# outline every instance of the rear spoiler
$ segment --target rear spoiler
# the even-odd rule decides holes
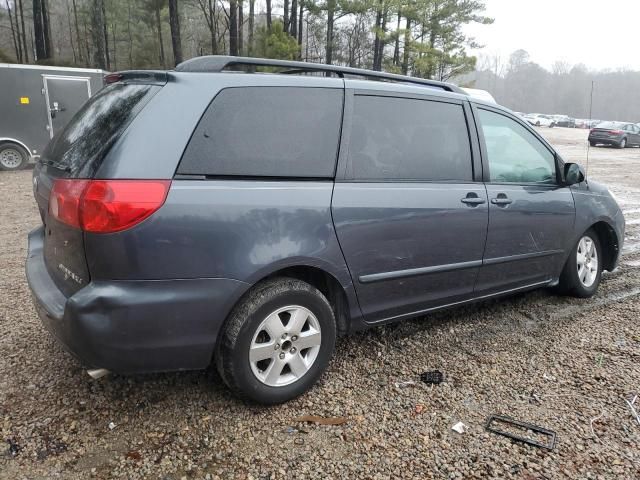
[[[104,83],[107,85],[118,82],[129,83],[151,84],[163,86],[168,82],[168,75],[166,71],[136,70],[130,70],[124,71],[110,73],[104,76]]]

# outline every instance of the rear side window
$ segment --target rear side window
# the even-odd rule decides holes
[[[177,173],[219,176],[311,177],[320,178],[334,176],[342,114],[343,92],[337,89],[286,87],[243,87],[223,89],[214,99],[199,122],[185,151]]]
[[[68,171],[70,177],[81,178],[91,178],[98,169],[109,150],[142,108],[161,87],[152,85],[130,84],[117,83],[104,88],[89,100],[60,133],[53,138],[43,153],[43,160],[51,161],[58,167]]]
[[[435,101],[373,96],[355,96],[354,101],[354,115],[349,150],[349,156],[353,179],[359,180],[472,181],[472,167],[470,142],[464,113],[462,105]]]

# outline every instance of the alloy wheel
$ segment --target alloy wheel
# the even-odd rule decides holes
[[[598,253],[595,243],[591,237],[587,236],[583,236],[578,243],[576,263],[577,263],[577,269],[578,277],[583,286],[589,288],[594,284],[598,274]]]
[[[249,352],[249,359],[252,372],[259,381],[270,387],[279,387],[291,384],[305,375],[312,367],[319,353],[322,339],[320,323],[314,314],[305,307],[294,305],[280,308],[267,316],[257,328],[250,345]]]

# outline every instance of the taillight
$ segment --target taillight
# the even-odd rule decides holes
[[[608,132],[611,135],[622,135],[624,132],[621,130],[612,130]]]
[[[171,180],[94,180],[58,179],[54,183],[50,196],[49,211],[58,220],[68,225],[93,233],[110,233],[124,230],[138,224],[158,210],[164,203],[171,184]]]

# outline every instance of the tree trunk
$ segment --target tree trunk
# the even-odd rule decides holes
[[[24,19],[23,2],[22,0],[19,0],[18,3],[20,17],[21,29],[23,52],[23,59],[24,63],[29,63],[29,55],[28,53],[29,49],[27,43],[27,39]]]
[[[42,0],[42,18],[44,37],[44,41],[46,53],[46,58],[53,58],[53,48],[51,40],[51,30],[48,4],[47,0]]]
[[[411,19],[407,17],[406,22],[406,27],[404,39],[403,55],[402,68],[402,74],[407,75],[408,74],[409,58],[410,51],[411,31]]]
[[[334,17],[336,5],[336,0],[329,0],[327,3],[327,31],[326,35],[325,62],[327,65],[331,65],[333,60],[333,53],[334,31]]]
[[[283,29],[285,33],[289,33],[290,29],[289,20],[289,0],[284,0],[284,7],[283,20],[284,26],[283,24]]]
[[[238,56],[238,33],[237,10],[237,0],[229,0],[229,51],[231,56]]]
[[[77,56],[76,49],[74,43],[74,39],[72,23],[72,19],[70,6],[68,0],[64,3],[66,4],[67,16],[69,35],[70,44],[72,52],[74,65],[77,65]]]
[[[300,5],[300,9],[298,19],[298,45],[302,46],[303,34],[303,23],[304,9],[304,5],[301,0]]]
[[[240,55],[244,55],[244,11],[243,4],[244,0],[238,0],[238,51]]]
[[[155,15],[157,32],[158,36],[159,50],[159,59],[160,65],[164,68],[166,68],[164,47],[163,43],[162,32],[162,28],[160,12],[160,3],[156,1],[154,7],[155,5]]]
[[[169,15],[171,35],[172,45],[174,60],[174,65],[177,65],[183,61],[181,39],[179,15],[178,0],[169,0]]]
[[[19,31],[17,33],[14,25],[12,11],[8,0],[6,0],[6,5],[8,12],[10,24],[10,28],[15,51],[16,58],[18,63],[22,63],[22,56],[21,47],[19,42],[20,38]],[[16,26],[17,28],[17,17],[16,19]]]
[[[266,0],[266,13],[267,19],[266,17],[267,24],[267,28],[269,33],[271,32],[272,24],[272,9],[271,0]]]
[[[103,6],[104,0],[92,0],[91,7],[91,34],[94,48],[92,64],[94,68],[102,69],[104,70],[106,66],[105,61],[104,27]]]
[[[398,66],[400,62],[400,56],[399,43],[401,19],[401,10],[399,7],[397,14],[397,21],[396,34],[394,50],[393,62],[394,66]]]
[[[211,41],[212,53],[213,55],[217,54],[218,47],[217,43],[215,18],[213,5],[212,0],[208,0],[208,6],[210,22],[209,25],[211,37]]]
[[[42,5],[41,0],[33,0],[33,18],[34,32],[35,40],[36,60],[39,60],[47,58],[44,39],[44,35],[42,15]]]
[[[73,0],[73,10],[75,27],[76,35],[76,41],[78,52],[78,57],[80,62],[83,63],[83,54],[82,45],[80,39],[80,32],[78,20],[76,0]]]
[[[107,24],[106,9],[105,4],[103,0],[101,5],[102,9],[103,28],[104,42],[105,52],[106,66],[107,70],[111,70],[111,65],[109,47]]]
[[[292,0],[291,5],[290,29],[290,34],[293,38],[297,38],[297,11],[298,7],[297,0]]]
[[[255,4],[255,0],[249,0],[249,27],[248,50],[248,56],[252,56],[254,48],[254,28],[255,14],[254,10]]]

